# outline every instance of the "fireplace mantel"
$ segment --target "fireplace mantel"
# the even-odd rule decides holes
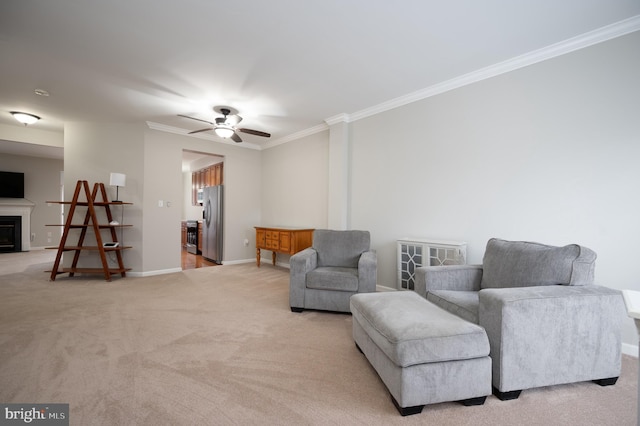
[[[0,198],[0,216],[21,216],[21,247],[22,251],[30,251],[30,216],[35,204],[31,201],[23,198],[19,199],[13,198]]]

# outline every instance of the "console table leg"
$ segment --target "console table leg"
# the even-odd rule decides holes
[[[276,256],[277,254],[274,250],[272,253],[272,262],[275,267],[276,264]]]
[[[261,259],[260,248],[257,248],[256,251],[256,259],[257,267],[261,267],[260,266]]]

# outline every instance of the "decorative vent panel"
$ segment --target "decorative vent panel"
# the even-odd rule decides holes
[[[436,266],[457,265],[466,263],[466,243],[462,242],[421,239],[405,238],[397,241],[397,283],[398,289],[414,290],[415,286],[415,276],[416,268],[423,266]]]

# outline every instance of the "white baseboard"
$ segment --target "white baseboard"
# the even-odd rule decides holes
[[[380,285],[376,285],[376,291],[380,292],[397,291],[397,290],[398,289],[394,288]]]
[[[625,343],[622,343],[622,353],[633,357],[638,358],[639,353],[639,349],[638,345],[633,345]]]
[[[273,262],[269,256],[269,259],[263,258],[261,258],[260,263],[260,265],[273,266]],[[287,269],[290,269],[290,264],[287,262],[278,262],[277,260],[276,265]],[[256,262],[255,258],[248,260],[248,262]],[[246,261],[242,261],[242,263],[246,263]]]
[[[225,265],[245,264],[246,263],[255,263],[255,259],[253,258],[249,258],[251,259],[245,259],[229,261],[223,261],[222,264]]]
[[[182,268],[169,268],[171,269],[157,270],[153,271],[137,272],[130,272],[132,271],[127,272],[127,275],[133,277],[146,277],[166,274],[178,272],[182,272]]]

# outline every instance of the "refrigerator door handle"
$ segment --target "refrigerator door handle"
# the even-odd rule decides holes
[[[211,200],[207,198],[207,202],[205,210],[203,213],[205,215],[204,219],[206,222],[207,227],[210,227],[211,225]]]

